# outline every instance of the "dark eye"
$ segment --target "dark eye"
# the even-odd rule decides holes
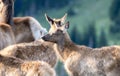
[[[59,20],[58,24],[61,25],[61,22]]]
[[[56,26],[60,27],[61,26],[61,22],[59,21],[55,23],[58,25]]]

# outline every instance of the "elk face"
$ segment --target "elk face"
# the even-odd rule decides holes
[[[66,13],[62,18],[58,19],[53,18],[55,19],[53,19],[48,16],[45,14],[46,19],[50,25],[49,34],[50,34],[54,33],[57,29],[61,29],[63,31],[66,29],[63,27],[65,24],[65,22],[67,15]]]
[[[50,31],[49,29],[49,34],[48,34],[43,37],[43,40],[52,42],[57,43],[64,39],[66,31],[69,27],[69,22],[65,23],[65,19],[64,20],[62,23],[62,19],[52,19],[48,16],[46,14],[46,17],[51,26]],[[66,14],[64,17],[65,18]]]

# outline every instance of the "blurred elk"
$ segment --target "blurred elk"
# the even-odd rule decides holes
[[[54,43],[50,42],[42,41],[44,40],[40,39],[29,43],[22,43],[14,45],[7,47],[4,49],[0,51],[0,54],[4,56],[12,56],[25,60],[39,60],[44,61],[51,65],[53,68],[57,62],[58,59],[57,58],[53,44],[54,46]],[[61,23],[64,23],[66,16],[67,15],[64,16],[60,19],[57,21],[62,21],[60,20],[64,21]]]
[[[34,41],[30,43],[21,43],[9,46],[0,51],[0,54],[4,56],[13,56],[17,58],[19,58],[23,60],[35,60],[33,61],[38,60],[43,61],[48,63],[49,64],[53,67],[55,67],[56,64],[58,60],[55,52],[53,47],[53,43],[47,42],[40,40],[36,40],[38,41]]]
[[[13,32],[11,27],[13,24],[12,25],[13,21],[12,19],[13,13],[13,6],[12,6],[14,2],[12,1],[14,0],[0,0],[0,50],[6,47],[15,43],[15,40]]]
[[[12,26],[11,24],[12,29],[14,32],[16,42],[20,44],[18,44],[12,45],[5,48],[0,51],[0,54],[6,56],[12,56],[25,60],[39,60],[44,61],[51,65],[53,68],[57,62],[57,57],[53,48],[53,43],[47,42],[42,41],[44,40],[39,39],[47,33],[46,29],[45,29],[41,26],[37,20],[32,17],[16,17],[18,18],[14,18],[13,20],[14,22]],[[28,42],[30,43],[20,43],[22,42]],[[34,38],[37,41],[33,41]],[[30,42],[31,40],[33,42]],[[12,5],[13,7],[13,4]],[[8,11],[9,13],[9,10]]]
[[[4,56],[0,55],[0,76],[56,76],[55,71],[50,65],[42,61],[24,61],[18,58],[13,57],[9,56],[11,57],[7,56]]]
[[[10,25],[11,25],[15,38],[16,43],[29,42],[40,39],[40,38],[46,34],[47,32],[47,30],[41,26],[41,24],[34,18],[29,16],[23,17],[14,17],[13,19],[14,11],[14,0],[0,0],[0,22],[2,23],[6,23]]]
[[[47,41],[55,43],[54,46],[59,57],[63,62],[65,66],[66,71],[68,72],[70,76],[120,76],[120,46],[113,46],[98,48],[93,49],[85,46],[75,44],[70,38],[67,32],[67,30],[69,27],[69,22],[62,24],[60,20],[60,22],[56,21],[59,19],[53,19],[46,15],[46,18],[48,22],[49,22],[51,27],[48,34],[42,38],[46,41]]]

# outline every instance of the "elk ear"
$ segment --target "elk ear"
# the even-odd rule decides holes
[[[65,23],[65,21],[67,17],[67,13],[61,18],[61,22],[64,23]]]
[[[46,20],[51,24],[53,24],[53,19],[52,19],[46,14],[45,13]]]
[[[65,24],[65,28],[68,29],[69,27],[69,21]]]

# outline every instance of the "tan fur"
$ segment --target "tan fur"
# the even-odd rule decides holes
[[[50,65],[42,61],[24,61],[20,59],[13,57],[2,56],[1,54],[0,59],[0,76],[55,76],[55,72],[54,69],[51,68]]]
[[[53,43],[46,42],[39,40],[37,41],[36,41],[29,43],[23,43],[14,45],[7,47],[4,49],[0,51],[0,55],[1,54],[5,56],[12,56],[25,60],[39,60],[44,61],[51,65],[53,68],[57,62],[57,57],[53,48]]]
[[[0,23],[0,50],[6,47],[15,43],[15,41],[12,29],[11,29],[10,25],[2,23]]]
[[[16,18],[12,19],[14,20],[14,25],[12,27],[15,37],[16,41],[16,43],[29,42],[33,41],[34,39],[32,35],[32,33],[30,29],[29,18],[25,18],[27,17],[23,18]]]
[[[63,62],[64,62],[66,71],[68,72],[70,76],[120,76],[120,46],[113,46],[98,48],[93,49],[88,47],[74,44],[71,40],[69,36],[65,31],[68,26],[68,24],[63,24],[65,25],[60,25],[58,28],[58,25],[55,30],[52,30],[52,34],[50,30],[49,32],[51,33],[43,37],[44,40],[56,43],[55,46],[56,51],[59,56]],[[57,25],[52,24],[51,26],[55,26]],[[60,29],[62,28],[64,27],[64,29]],[[54,24],[54,19],[53,22]]]

